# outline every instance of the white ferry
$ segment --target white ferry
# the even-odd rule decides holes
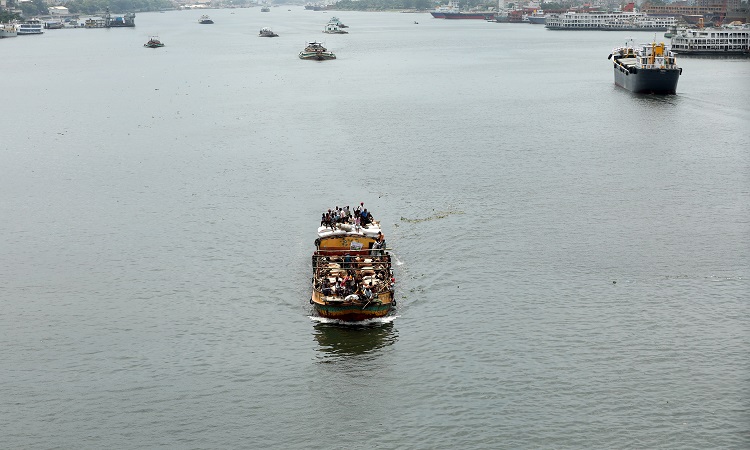
[[[30,19],[27,21],[16,25],[17,35],[21,36],[22,35],[43,34],[43,24],[41,20],[35,19]]]
[[[677,30],[676,34],[671,38],[671,47],[674,52],[680,54],[708,55],[713,54],[740,54],[745,55],[750,54],[750,27],[746,25],[739,27],[685,29]]]
[[[547,14],[545,20],[545,27],[552,30],[591,30],[630,31],[665,31],[672,26],[676,26],[676,18],[671,16],[649,16],[643,13],[631,12],[617,12],[613,13],[599,12],[584,13],[574,12],[568,12],[561,14]]]

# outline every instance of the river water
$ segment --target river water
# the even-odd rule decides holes
[[[0,41],[4,112],[0,130],[0,430],[6,448],[608,448],[747,448],[750,444],[750,307],[750,59],[677,58],[684,70],[675,97],[637,96],[614,86],[609,51],[630,37],[646,42],[653,33],[549,31],[540,26],[432,19],[425,14],[304,11],[300,5],[260,13],[260,9],[209,10],[215,25],[197,25],[200,11],[137,14],[135,29],[61,30]],[[398,310],[387,320],[356,327],[314,320],[309,303],[310,256],[322,210],[362,202],[380,221],[395,258]],[[338,55],[337,61],[301,61],[296,57],[306,41],[318,39]],[[324,35],[320,31],[333,13],[350,26],[348,35]],[[153,51],[141,45],[156,34],[167,46]],[[261,40],[256,32],[269,26],[281,37]]]

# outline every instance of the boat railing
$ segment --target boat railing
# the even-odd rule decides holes
[[[371,254],[363,253],[358,254],[353,252],[349,255],[349,260],[346,260],[346,255],[336,254],[314,254],[312,259],[314,267],[328,268],[345,270],[349,269],[362,270],[369,267],[376,268],[390,267],[391,263],[391,257],[387,252],[381,253],[374,253],[379,251],[379,249],[373,249]]]

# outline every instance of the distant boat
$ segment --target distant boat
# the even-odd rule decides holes
[[[64,28],[64,23],[61,21],[49,21],[44,23],[44,28],[47,29],[60,29]]]
[[[494,19],[495,11],[474,11],[474,10],[466,12],[460,10],[459,3],[457,0],[450,0],[447,5],[443,5],[430,12],[434,18],[453,19],[467,19],[490,20]]]
[[[750,25],[729,25],[719,28],[701,28],[679,29],[671,39],[671,46],[673,51],[680,55],[750,55]]]
[[[202,15],[199,20],[199,23],[202,24],[214,24],[214,21],[207,15]]]
[[[144,47],[151,48],[158,48],[166,46],[155,36],[152,36],[146,44],[144,44]]]
[[[131,12],[126,14],[122,16],[111,16],[108,9],[104,17],[105,23],[105,28],[120,27],[135,27],[135,14]]]
[[[271,10],[268,6],[264,6],[261,8],[261,12],[270,12]]]
[[[319,61],[336,59],[336,55],[332,52],[328,51],[321,43],[314,41],[308,43],[304,50],[299,53],[299,58],[309,60],[317,60]]]
[[[4,38],[15,37],[17,36],[17,31],[15,25],[11,24],[0,24],[0,38]]]
[[[325,27],[323,31],[324,33],[331,34],[348,34],[348,32],[344,30],[341,29],[337,24],[328,22]]]
[[[16,25],[17,36],[26,35],[39,34],[43,34],[43,25],[41,21],[37,19],[30,19],[25,22]]]
[[[270,28],[264,27],[265,28],[261,28],[259,33],[259,37],[278,37],[278,34],[274,33]]]
[[[338,18],[339,17],[333,16],[329,21],[329,23],[335,24],[340,28],[348,28],[348,26],[342,23]]]
[[[546,16],[546,14],[542,11],[544,10],[535,10],[532,14],[527,16],[528,22],[532,24],[545,24]]]
[[[569,11],[561,14],[557,13],[545,15],[545,27],[550,30],[593,30],[616,31],[666,31],[669,27],[677,25],[676,18],[671,16],[650,16],[646,14],[637,12],[592,13],[585,13]]]

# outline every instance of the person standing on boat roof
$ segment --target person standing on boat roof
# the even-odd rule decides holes
[[[362,227],[363,226],[367,227],[366,226],[371,222],[372,218],[371,214],[370,214],[366,208],[362,211],[361,216]]]

